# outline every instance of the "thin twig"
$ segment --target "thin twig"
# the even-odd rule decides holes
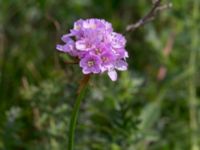
[[[172,32],[169,37],[165,47],[164,47],[163,51],[163,55],[164,59],[168,59],[169,55],[171,52],[173,48],[174,43],[176,34],[175,32]],[[165,77],[167,73],[167,69],[165,65],[163,64],[162,64],[158,71],[157,78],[159,81],[162,81]]]
[[[149,12],[143,17],[136,22],[136,23],[128,25],[126,28],[126,32],[133,31],[138,28],[151,21],[154,20],[154,19],[158,12],[159,12],[168,8],[172,7],[172,4],[171,3],[167,4],[161,5],[161,0],[154,0],[153,3],[153,5]]]

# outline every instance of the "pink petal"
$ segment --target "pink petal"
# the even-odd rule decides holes
[[[56,47],[57,50],[62,51],[63,51],[63,45],[57,44]]]
[[[83,74],[90,74],[92,72],[87,68],[83,68],[82,70]]]
[[[118,70],[123,71],[127,70],[127,66],[128,66],[127,62],[126,62],[122,60],[118,60],[115,65],[115,68]]]
[[[77,44],[75,44],[77,49],[80,50],[85,51],[87,48],[87,44],[85,40],[80,40],[75,43]]]
[[[117,79],[117,72],[114,70],[110,70],[109,72],[108,70],[108,75],[112,81],[116,81]]]
[[[62,41],[67,43],[67,42],[71,40],[71,38],[70,37],[74,35],[71,34],[66,34],[61,37]]]

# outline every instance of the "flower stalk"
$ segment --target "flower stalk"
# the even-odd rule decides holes
[[[196,86],[195,82],[196,78],[196,74],[190,75],[189,82],[188,90],[189,94],[189,104],[188,102],[189,108],[189,117],[190,121],[191,139],[191,150],[200,150],[199,143],[199,138],[197,134],[198,130],[198,112],[197,108],[198,106],[198,102],[196,92]],[[199,37],[197,32],[196,34],[196,30],[193,28],[195,30],[192,30],[193,39],[190,48],[191,50],[189,62],[189,68],[195,73],[196,73],[197,69],[197,56],[198,52],[197,49],[198,45],[198,41]],[[192,15],[193,21],[194,21],[192,25],[195,26],[198,19],[199,9],[199,1],[197,0],[195,0],[193,6],[193,11]]]
[[[75,102],[71,117],[69,129],[69,135],[68,146],[68,150],[73,150],[74,144],[75,129],[78,115],[80,107],[81,102],[83,99],[86,92],[88,83],[90,78],[90,75],[85,75],[83,79],[80,84],[78,91],[78,96]]]

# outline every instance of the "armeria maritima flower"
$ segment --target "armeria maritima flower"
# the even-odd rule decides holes
[[[61,39],[66,44],[62,45],[58,44],[56,47],[57,50],[70,54],[72,56],[79,58],[80,61],[79,64],[82,69],[83,74],[99,74],[105,72],[107,72],[111,80],[115,81],[117,78],[117,74],[116,70],[122,71],[127,70],[128,65],[126,61],[128,54],[126,50],[125,51],[126,40],[123,35],[118,33],[114,32],[111,24],[102,19],[88,19],[84,20],[80,19],[74,23],[73,29],[71,29],[69,34],[63,35]]]

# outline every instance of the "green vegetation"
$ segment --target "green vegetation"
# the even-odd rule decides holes
[[[163,0],[163,3],[171,2],[174,7],[161,13],[154,21],[135,31],[127,34],[127,48],[130,56],[128,60],[129,70],[125,72],[120,72],[118,80],[114,83],[105,75],[92,76],[86,96],[81,105],[75,137],[75,150],[200,150],[200,62],[200,50],[199,46],[200,40],[200,0]],[[79,83],[83,75],[78,66],[66,63],[72,61],[71,58],[56,51],[55,45],[60,42],[60,36],[68,31],[76,20],[82,18],[102,18],[112,23],[115,31],[123,33],[127,25],[133,23],[146,14],[151,7],[151,1],[147,0],[39,0],[0,0],[0,127],[0,150],[66,150],[68,145],[69,123]]]

